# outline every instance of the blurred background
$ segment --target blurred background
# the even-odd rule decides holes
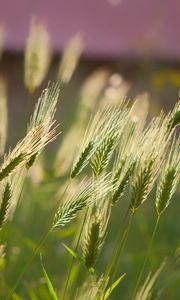
[[[65,135],[76,116],[78,101],[82,99],[84,85],[91,74],[99,70],[103,78],[103,83],[112,86],[121,86],[120,95],[133,99],[142,94],[148,97],[150,104],[150,115],[156,115],[162,109],[167,111],[173,107],[177,100],[180,83],[180,42],[179,38],[180,30],[179,22],[180,10],[180,2],[176,0],[90,0],[70,0],[8,0],[4,1],[0,0],[0,76],[6,85],[8,104],[8,136],[6,149],[14,146],[18,139],[22,137],[26,131],[26,125],[41,91],[47,84],[49,80],[61,82],[61,96],[57,114],[57,119],[61,125],[62,135],[50,148],[46,157],[47,167],[45,178],[51,179],[52,166],[54,162],[54,152],[61,144],[61,138]],[[25,261],[34,246],[35,241],[39,239],[35,224],[31,221],[36,217],[38,224],[44,224],[44,218],[49,210],[53,209],[50,202],[44,201],[44,193],[51,197],[51,181],[47,186],[43,185],[31,191],[31,182],[26,188],[26,203],[22,211],[17,212],[14,223],[14,228],[10,230],[9,241],[12,245],[13,261],[15,267],[14,271],[8,269],[6,275],[11,286]],[[134,251],[128,250],[124,257],[123,268],[130,272],[130,280],[136,276],[143,259],[155,218],[154,208],[148,203],[142,210],[136,221],[127,248]],[[157,269],[166,254],[173,261],[176,250],[179,246],[179,193],[161,222],[157,239],[160,243],[155,243],[151,268]],[[27,53],[28,38],[33,17],[45,27],[49,39],[51,58],[43,51],[43,30],[36,38],[36,44],[42,46],[39,53],[43,63],[49,59],[49,63],[39,83],[33,87],[26,81],[25,66],[28,62]],[[71,237],[73,230],[73,226],[50,239],[50,243],[46,245],[47,254],[46,259],[47,268],[56,287],[64,276],[62,270],[67,267],[69,262],[63,261],[61,256],[65,254],[58,243],[58,239]],[[40,261],[37,258],[36,265],[32,267],[32,276],[28,274],[23,286],[18,289],[19,294],[25,295],[25,299],[37,299],[26,295],[25,290],[29,283],[33,290],[39,289],[39,299],[48,299],[38,286],[38,282],[41,271],[36,271]],[[161,299],[170,300],[179,300],[179,271],[175,271],[170,280]],[[107,239],[111,248],[111,239],[115,237],[114,227],[118,226],[118,218],[124,213],[116,211],[112,222],[111,237]],[[63,69],[63,53],[67,53],[70,48],[70,60],[64,59],[71,66],[68,75]],[[120,291],[126,300],[129,296],[128,291],[130,287],[125,281],[120,289]],[[108,258],[108,249],[101,261],[102,265]],[[113,295],[113,299],[119,299],[118,289]],[[22,236],[27,236],[24,242],[22,251]],[[21,252],[26,254],[19,260]],[[57,170],[56,176],[60,175]],[[51,260],[53,254],[55,259]],[[96,85],[92,85],[93,90]],[[165,277],[163,282],[167,282]],[[37,173],[41,171],[37,169]]]
[[[27,105],[19,105],[20,99],[27,104],[27,94],[23,84],[24,70],[24,51],[32,15],[45,24],[50,36],[50,41],[53,53],[53,57],[48,75],[40,88],[46,84],[49,78],[55,81],[57,73],[60,55],[69,40],[78,32],[82,37],[84,46],[80,62],[75,74],[72,79],[71,86],[65,89],[62,99],[64,106],[73,104],[77,95],[77,90],[87,75],[99,67],[106,67],[112,72],[119,72],[130,85],[129,95],[133,97],[140,92],[148,92],[153,103],[158,109],[159,103],[165,109],[171,108],[177,99],[180,82],[180,63],[179,21],[180,5],[179,0],[153,0],[149,1],[139,0],[108,0],[90,1],[78,0],[74,1],[62,0],[55,0],[51,1],[45,0],[15,0],[12,5],[11,0],[1,1],[0,22],[4,29],[3,54],[0,65],[0,74],[6,79],[8,86],[8,94],[10,109],[10,118],[16,120],[18,131],[21,127],[21,109],[26,109]],[[14,135],[13,128],[9,127],[10,134]]]

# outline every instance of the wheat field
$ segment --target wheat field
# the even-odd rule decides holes
[[[111,299],[154,300],[159,299],[178,300],[180,272],[179,265],[179,223],[180,141],[178,127],[180,123],[180,99],[168,113],[161,110],[153,116],[147,94],[139,94],[134,100],[128,97],[129,85],[120,74],[110,72],[102,68],[95,71],[87,77],[78,92],[79,96],[74,116],[70,118],[69,127],[64,129],[64,125],[58,117],[57,111],[63,106],[63,90],[70,86],[83,49],[82,37],[78,34],[69,41],[60,60],[56,79],[51,78],[45,89],[38,95],[32,113],[23,125],[26,130],[23,136],[18,136],[15,145],[9,147],[8,132],[8,85],[2,77],[0,81],[0,153],[1,157],[0,172],[0,299],[5,300],[44,300],[53,299],[100,300]],[[49,35],[45,26],[33,19],[30,28],[24,53],[24,82],[30,102],[33,93],[47,80],[47,75],[52,57]]]

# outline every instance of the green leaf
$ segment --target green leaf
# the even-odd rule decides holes
[[[84,262],[82,258],[74,251],[66,245],[63,243],[62,244],[63,246],[67,251],[69,253],[82,264],[84,264]]]
[[[104,300],[107,299],[108,299],[108,298],[112,292],[116,287],[122,280],[125,276],[127,274],[125,273],[119,277],[107,290],[105,293],[104,297],[101,297],[101,300],[104,299]]]
[[[42,258],[42,256],[40,256],[41,262],[42,267],[44,276],[49,292],[52,297],[53,300],[58,300],[58,298],[53,286],[47,273],[43,265]]]

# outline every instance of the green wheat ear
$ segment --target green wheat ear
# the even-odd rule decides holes
[[[100,226],[100,222],[96,220],[94,220],[90,225],[89,230],[88,228],[88,233],[86,237],[85,242],[83,249],[83,255],[85,264],[88,270],[90,270],[93,268],[97,258],[102,242],[102,240],[100,236],[100,230],[101,232]]]
[[[162,170],[156,194],[156,206],[158,215],[161,215],[168,206],[172,197],[176,190],[180,181],[180,143],[179,138],[175,143],[175,136],[173,142],[174,143],[172,143],[168,158]]]
[[[0,207],[0,231],[2,228],[6,218],[9,205],[12,194],[12,187],[10,183],[8,181],[5,186],[3,191],[1,204]]]
[[[74,166],[71,173],[71,178],[73,178],[77,176],[77,175],[81,173],[81,172],[88,163],[90,158],[92,154],[94,149],[95,144],[96,143],[92,140],[91,139],[84,149],[79,157],[78,161],[77,162]]]
[[[85,207],[86,207],[88,199],[89,199],[90,195],[81,195],[74,200],[67,202],[63,205],[59,207],[58,211],[55,215],[53,224],[53,228],[61,227],[65,227],[64,226],[75,218],[78,212],[79,212]]]
[[[117,140],[119,135],[117,131],[117,129],[112,129],[104,138],[102,141],[102,142],[98,147],[93,156],[91,160],[91,165],[93,172],[95,176],[99,176],[106,167],[108,164],[113,152],[115,147],[117,144]]]
[[[1,168],[0,173],[0,180],[1,182],[4,178],[9,176],[21,163],[25,161],[26,155],[25,153],[21,153],[15,157],[12,157],[12,159],[10,159],[9,163]]]
[[[174,168],[170,168],[166,170],[162,180],[158,188],[156,200],[156,204],[157,210],[158,215],[162,214],[163,212],[169,204],[170,199],[172,195],[173,186],[176,175],[176,169]]]
[[[123,195],[129,182],[131,176],[134,170],[135,166],[135,162],[132,162],[129,166],[125,172],[122,177],[120,177],[122,170],[122,166],[120,166],[120,167],[116,172],[113,179],[113,185],[115,185],[114,191],[111,198],[112,205],[114,205]]]
[[[146,200],[149,190],[151,183],[152,183],[153,169],[154,160],[149,160],[145,161],[144,165],[136,176],[136,178],[134,182],[132,184],[132,190],[131,203],[130,207],[133,213],[137,210],[140,205]]]
[[[176,104],[174,109],[170,115],[169,120],[168,129],[171,130],[173,129],[180,124],[180,99],[177,104]]]

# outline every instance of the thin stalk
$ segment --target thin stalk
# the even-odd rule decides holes
[[[41,247],[44,243],[46,240],[52,229],[52,228],[49,230],[43,235],[40,241],[35,249],[32,254],[32,255],[23,268],[16,282],[15,283],[14,287],[11,289],[6,298],[6,300],[10,300],[11,298],[11,297],[20,283],[27,269],[32,262],[36,255],[39,251]]]
[[[121,239],[122,232],[123,228],[121,228],[118,233],[118,235],[115,241],[112,253],[107,266],[105,273],[105,277],[106,279],[108,278],[112,268],[113,264],[114,263],[117,252],[117,249],[119,242]],[[123,218],[123,224],[124,226],[126,221],[130,210],[130,206],[129,206]],[[125,231],[125,227],[123,226],[124,227],[124,231]]]
[[[116,254],[114,258],[114,264],[115,264],[110,281],[110,285],[114,282],[115,278],[116,275],[118,270],[121,258],[121,255],[125,246],[130,230],[132,223],[134,215],[135,214],[131,213],[127,226],[125,229],[122,237],[117,245],[118,246],[117,249]]]
[[[145,267],[149,258],[152,248],[152,246],[154,239],[157,229],[160,219],[160,215],[158,215],[154,228],[152,234],[150,242],[146,256],[144,260],[143,265],[139,274],[136,284],[135,288],[133,293],[132,300],[135,299],[136,294],[141,280],[142,276],[144,272]]]
[[[27,262],[23,268],[14,285],[10,292],[8,294],[5,300],[10,300],[11,298],[11,297],[19,285],[27,269],[34,259],[39,250],[46,240],[50,233],[51,232],[52,232],[53,227],[51,226],[49,230],[44,234],[42,235],[38,244],[32,254],[30,258]],[[70,184],[71,180],[70,177],[68,181],[68,182],[60,198],[62,198],[67,190]],[[22,195],[22,192],[21,193]]]
[[[62,300],[65,300],[66,294],[68,287],[71,275],[72,269],[74,264],[75,258],[73,257],[71,262],[70,267],[68,272],[66,281],[64,290],[62,298]],[[84,227],[85,224],[88,211],[88,208],[87,208],[84,216],[82,224],[80,230],[76,244],[74,251],[75,252],[77,251],[80,241]]]

